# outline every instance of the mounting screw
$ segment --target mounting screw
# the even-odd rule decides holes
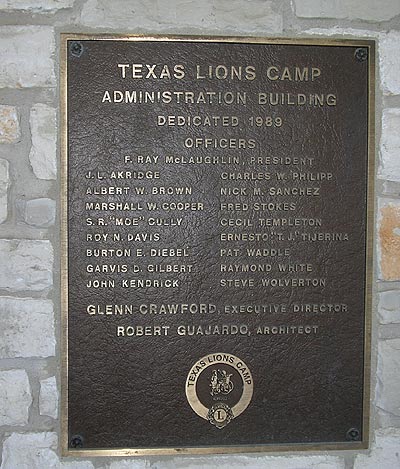
[[[362,62],[366,61],[368,58],[368,52],[367,48],[357,48],[355,52],[355,57],[357,61]]]
[[[80,42],[76,41],[73,41],[70,46],[70,51],[71,55],[78,58],[82,55],[83,51],[83,46]]]
[[[355,428],[352,428],[348,430],[346,434],[346,439],[350,441],[358,441],[360,438],[360,432],[359,430]]]
[[[73,448],[83,448],[83,440],[82,436],[78,435],[73,435],[70,441],[70,446]]]

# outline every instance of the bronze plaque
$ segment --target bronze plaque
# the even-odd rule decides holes
[[[63,453],[73,455],[113,455],[238,452],[296,449],[346,449],[367,447],[368,436],[372,180],[373,173],[374,49],[373,41],[261,39],[257,38],[131,37],[63,35],[63,254],[62,277],[63,303]]]

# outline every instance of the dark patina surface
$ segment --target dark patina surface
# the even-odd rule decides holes
[[[156,41],[81,40],[69,41],[67,58],[68,216],[68,446],[88,449],[143,448],[338,443],[363,440],[363,424],[368,162],[368,58],[358,51],[359,47],[339,46]],[[230,353],[247,363],[253,378],[253,396],[246,410],[221,429],[195,413],[185,397],[185,383],[190,369],[201,357],[214,353]],[[200,103],[181,98],[180,102],[130,103],[102,102],[106,91],[246,93],[246,103]],[[238,125],[156,125],[158,116],[219,116],[238,117]],[[196,78],[196,64],[201,64],[201,75],[207,66],[254,66],[257,78]],[[204,313],[145,314],[149,305],[211,304]],[[133,79],[131,67],[124,79],[117,64],[157,64],[154,76]],[[172,280],[172,287],[123,287],[122,279]],[[89,305],[96,305],[103,312],[107,305],[132,305],[134,314],[88,314]],[[159,172],[161,178],[111,179],[112,171]],[[117,337],[117,326],[150,326],[151,335]],[[87,249],[130,249],[131,256],[88,257]],[[263,265],[267,272],[221,272],[221,265],[250,265]],[[131,202],[131,210],[88,209],[87,203]],[[130,187],[124,194],[90,195],[86,190],[102,186]],[[325,304],[347,305],[339,311],[297,311],[295,305],[321,305]],[[322,73],[313,80],[294,80],[295,68],[318,68]],[[88,273],[88,264],[126,266],[127,272]],[[147,265],[192,265],[183,272],[152,273]],[[191,194],[163,195],[152,191],[157,187],[191,187]],[[204,139],[233,139],[232,148],[205,148]],[[183,65],[185,77],[159,77],[163,65],[173,70],[175,64]],[[336,104],[313,105],[310,94],[336,95]],[[310,188],[309,195],[279,195],[270,188]],[[282,126],[251,125],[252,117],[282,118]],[[267,234],[262,238],[226,241],[226,233]],[[198,391],[206,403],[211,400],[209,378],[201,378]],[[310,264],[311,271],[283,272],[279,264]],[[325,279],[324,285],[300,287],[293,284],[292,279]],[[285,104],[259,104],[258,93],[271,93]],[[292,173],[333,174],[330,180],[300,179]],[[162,209],[163,203],[195,203],[183,211]],[[181,162],[190,158],[219,157],[219,164]],[[247,249],[274,250],[282,255],[249,256]],[[135,226],[116,226],[118,217],[139,218]],[[218,372],[229,371],[239,384],[234,389],[240,399],[240,374],[221,365]],[[96,279],[115,282],[108,287],[87,287],[87,283]],[[245,226],[224,226],[227,219],[246,220]],[[157,163],[138,163],[137,156],[158,157]],[[153,249],[173,249],[175,256],[155,255]],[[254,175],[240,179],[225,178],[224,173]],[[168,219],[162,227],[150,223],[149,218]],[[312,226],[296,220],[321,220],[321,226]],[[294,165],[295,158],[307,158],[312,164]],[[249,307],[249,312],[235,312],[231,305]],[[293,79],[284,79],[281,73],[288,66]],[[303,101],[299,94],[306,96],[306,104],[290,104],[291,99]],[[242,332],[222,334],[222,325],[231,332],[242,326]],[[180,159],[181,163],[166,163],[167,155]],[[266,285],[265,279],[279,279],[280,285]],[[192,327],[203,334],[181,335]],[[335,240],[334,234],[347,234],[348,240]],[[229,197],[220,188],[237,188]],[[206,334],[208,325],[221,333]],[[161,327],[161,335],[154,335],[154,326]],[[257,305],[265,308],[259,313],[252,312]],[[255,163],[254,156],[269,164]],[[100,235],[97,243],[89,235]],[[148,202],[158,204],[152,211]]]

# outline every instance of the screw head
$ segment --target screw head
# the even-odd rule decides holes
[[[368,52],[367,48],[357,48],[355,52],[355,57],[357,61],[361,62],[365,62],[368,58]]]
[[[80,42],[76,41],[73,41],[70,46],[70,52],[72,56],[80,58],[79,57],[82,55],[83,51],[83,46]]]
[[[346,435],[346,439],[349,441],[358,441],[360,438],[360,431],[356,428],[351,428],[347,431]]]
[[[71,437],[70,442],[70,447],[73,448],[82,448],[83,446],[83,440],[82,436],[78,435],[75,435]]]

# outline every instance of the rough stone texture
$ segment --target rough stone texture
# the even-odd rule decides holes
[[[347,0],[292,0],[292,7],[298,17],[315,18],[360,19],[377,22],[391,19],[400,13],[400,2],[397,0],[386,0],[383,2],[378,2],[375,0],[365,0],[361,3]]]
[[[53,12],[65,8],[69,8],[73,6],[74,0],[40,0],[40,2],[32,0],[0,0],[0,9],[5,11],[26,10],[30,12],[38,13],[43,12]]]
[[[394,469],[400,467],[400,430],[395,428],[389,428],[387,429],[382,429],[377,431],[375,437],[375,442],[372,447],[370,454],[363,454],[357,455],[354,466],[354,469]]]
[[[55,86],[54,62],[52,57],[55,51],[55,44],[53,28],[45,26],[1,26],[0,31],[1,54],[0,67],[0,88],[4,87],[15,88]]]
[[[381,87],[385,95],[396,95],[400,94],[400,57],[398,52],[400,47],[400,31],[391,31],[386,34],[382,34],[380,44],[379,44],[381,80]],[[380,3],[376,4],[380,6]]]
[[[208,457],[188,457],[172,458],[161,463],[156,462],[151,464],[151,469],[207,469],[211,468],[226,469],[238,468],[243,469],[345,469],[345,462],[340,457],[320,456],[277,457],[259,456],[236,456],[233,461],[232,456],[210,456]],[[113,466],[109,469],[128,469],[129,465],[123,466]]]
[[[382,279],[388,281],[392,281],[400,279],[400,201],[396,200],[389,200],[381,204],[379,212],[379,244],[380,242],[378,253],[380,271],[378,276]]]
[[[24,221],[28,224],[32,226],[41,227],[48,227],[54,225],[56,212],[56,204],[54,200],[47,198],[41,198],[37,199],[33,199],[26,202],[24,209]]]
[[[30,291],[40,291],[52,286],[53,250],[51,243],[46,240],[10,240],[0,239],[0,288],[11,292]]]
[[[30,433],[22,434],[14,433],[5,440],[3,448],[3,457],[1,469],[94,469],[93,463],[86,461],[75,461],[61,462],[57,454],[57,433]]]
[[[49,180],[56,179],[56,142],[57,138],[56,129],[56,109],[43,104],[37,104],[31,109],[30,118],[30,124],[32,139],[32,145],[29,157],[34,174],[39,178]]]
[[[0,159],[0,223],[5,222],[8,216],[8,191],[10,186],[9,169],[9,165],[8,161],[4,159]]]
[[[142,0],[134,0],[130,2],[128,8],[125,0],[115,0],[111,2],[107,0],[88,0],[84,5],[81,15],[81,21],[84,25],[96,27],[124,28],[142,31],[148,30],[156,32],[170,29],[176,31],[180,28],[195,29],[204,33],[211,30],[244,31],[266,34],[274,34],[282,32],[282,16],[274,12],[271,1],[257,0],[250,1],[242,0],[204,0],[200,2],[195,0],[177,0],[173,1],[153,0],[150,6]]]
[[[380,182],[382,196],[392,197],[396,197],[400,192],[400,183],[398,183],[393,181],[383,180],[378,181]]]
[[[0,358],[39,357],[47,357],[55,355],[55,338],[53,305],[51,301],[43,299],[22,298],[0,297]]]
[[[9,144],[18,142],[21,136],[19,120],[17,111],[16,107],[7,105],[0,105],[0,143],[5,143]]]
[[[376,403],[377,407],[386,413],[389,413],[398,417],[400,416],[400,395],[399,391],[400,387],[400,338],[381,341],[378,346],[378,368],[377,372],[378,376],[376,395]]]
[[[115,461],[111,463],[109,469],[150,469],[150,468],[154,469],[158,465],[153,465],[148,462],[148,461],[142,459],[140,460],[125,460]]]
[[[0,425],[23,425],[28,423],[30,405],[32,404],[32,398],[28,376],[24,370],[0,371]]]
[[[400,131],[400,109],[398,108],[384,109],[382,120],[382,131],[380,149],[380,165],[378,174],[380,178],[398,182],[400,182]]]
[[[39,407],[40,415],[46,415],[56,419],[58,414],[58,395],[56,379],[55,377],[51,377],[44,380],[40,381]]]
[[[374,31],[362,29],[348,28],[344,28],[337,26],[328,29],[326,28],[312,28],[304,31],[304,33],[308,34],[328,36],[339,36],[337,37],[346,36],[352,36],[370,38],[380,38],[381,33]]]
[[[385,324],[400,323],[400,292],[395,290],[390,291],[382,292],[379,295],[379,304],[378,309],[380,317],[380,323]]]

